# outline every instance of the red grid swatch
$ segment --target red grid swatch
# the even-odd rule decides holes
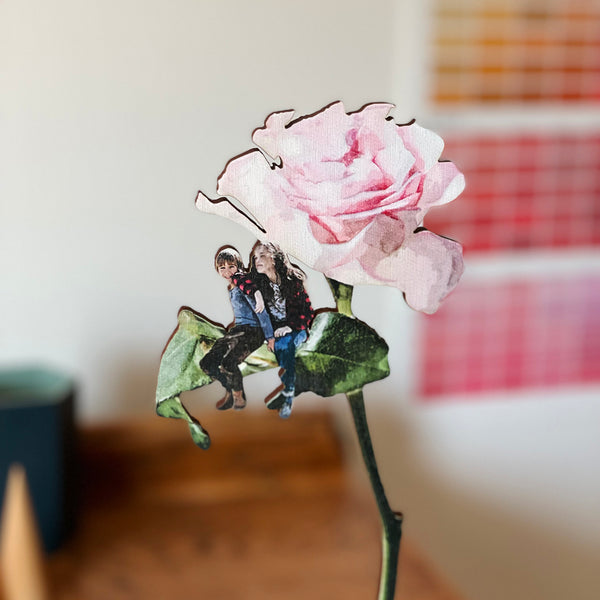
[[[420,392],[425,397],[453,394],[600,381],[600,275],[551,280],[468,285],[459,286],[437,313],[423,319],[422,351],[420,357]]]
[[[439,104],[523,102],[592,101],[600,98],[600,4],[595,0],[436,0],[433,96]]]
[[[499,249],[547,248],[600,245],[600,133],[577,135],[531,135],[495,137],[483,136],[447,138],[444,156],[452,160],[465,175],[467,187],[460,197],[448,205],[434,208],[428,213],[424,224],[433,231],[460,241],[467,250],[485,251]]]

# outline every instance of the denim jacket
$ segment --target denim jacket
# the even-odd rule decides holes
[[[274,333],[267,309],[258,314],[254,311],[255,303],[253,298],[247,295],[236,286],[229,290],[230,299],[234,314],[235,325],[249,325],[255,327],[261,327],[266,340],[274,338]]]

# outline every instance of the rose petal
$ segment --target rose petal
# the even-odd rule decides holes
[[[264,127],[256,129],[253,133],[252,138],[255,144],[261,148],[274,159],[278,159],[279,155],[277,141],[281,133],[285,127],[292,119],[294,114],[294,110],[289,110],[271,113],[265,121]]]
[[[203,192],[199,191],[196,198],[195,204],[197,208],[203,212],[224,217],[247,228],[256,235],[260,235],[260,230],[256,225],[251,216],[240,210],[235,208],[235,205],[225,198],[221,198],[213,200],[206,196]]]
[[[415,167],[421,171],[427,171],[435,165],[440,157],[444,147],[443,139],[434,132],[413,123],[412,124],[398,127],[397,132],[399,136],[403,141],[404,146],[415,158]]]
[[[331,217],[323,216],[315,216],[310,218],[311,230],[316,239],[321,243],[332,244],[344,243],[352,239],[366,228],[377,216],[370,216],[363,219]]]
[[[365,105],[362,109],[350,113],[347,115],[357,121],[365,122],[368,121],[378,127],[379,127],[381,122],[385,122],[390,112],[395,106],[394,104],[381,102],[374,102]]]
[[[216,191],[220,194],[236,198],[261,225],[266,229],[266,223],[274,208],[280,194],[268,192],[272,185],[267,186],[265,182],[272,181],[272,169],[260,151],[252,150],[230,161],[219,178]]]
[[[402,245],[406,236],[406,225],[403,219],[395,217],[389,214],[381,214],[376,217],[368,228],[365,229],[365,233],[363,238],[364,246],[364,251],[360,260],[360,263],[364,270],[371,274],[375,274],[377,269],[377,265],[388,256],[397,251]]]
[[[320,256],[320,245],[310,231],[309,217],[306,212],[292,208],[288,202],[290,190],[285,178],[273,176],[279,169],[272,170],[260,152],[256,150],[240,156],[229,162],[218,182],[217,190],[221,194],[234,197],[241,203],[266,232],[263,237],[280,244],[289,252],[307,264],[312,265]]]
[[[453,163],[447,162],[438,162],[433,168],[428,171],[424,181],[423,190],[419,203],[419,207],[421,210],[420,219],[421,223],[426,212],[433,206],[442,205],[447,203],[453,200],[461,194],[465,187],[465,180],[463,174],[459,172],[457,168]]]
[[[284,162],[292,166],[303,165],[308,157],[310,162],[317,162],[322,159],[331,160],[338,160],[347,150],[345,135],[348,128],[347,123],[348,117],[341,101],[331,105],[315,115],[298,119],[290,124],[289,120],[294,111],[286,111],[279,113],[274,113],[268,117],[263,128],[257,129],[253,134],[252,140],[270,155],[274,157],[283,157]]]
[[[385,174],[378,165],[374,163],[373,158],[369,157],[360,157],[354,161],[350,168],[346,170],[347,175],[341,183],[341,196],[344,198],[350,198],[363,192],[381,191],[389,188],[394,182],[393,178]],[[365,207],[364,210],[371,207]]]
[[[397,136],[395,131],[390,132],[388,143],[375,157],[374,162],[386,176],[400,184],[404,181],[415,164],[415,158],[404,146],[401,139]],[[394,129],[397,126],[393,125]]]
[[[436,311],[443,300],[457,284],[464,269],[461,246],[457,242],[438,236],[431,232],[424,230],[406,238],[403,245],[396,254],[387,258],[378,265],[377,272],[378,276],[387,278],[395,275],[395,285],[404,291],[406,302],[414,309],[430,314]]]
[[[322,254],[314,267],[328,276],[343,282],[353,284],[366,284],[395,285],[396,274],[382,274],[378,272],[378,263],[395,250],[400,247],[405,238],[406,232],[412,232],[416,225],[415,219],[417,211],[404,211],[401,215],[401,219],[386,214],[379,215],[357,235],[348,242],[337,244],[324,244]]]

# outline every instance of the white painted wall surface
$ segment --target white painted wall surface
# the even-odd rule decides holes
[[[193,207],[196,190],[214,193],[216,179],[228,158],[250,147],[250,134],[272,110],[294,108],[304,114],[340,97],[353,110],[374,99],[396,102],[398,122],[415,116],[421,121],[456,127],[457,121],[433,114],[426,101],[428,52],[428,2],[308,0],[300,4],[260,0],[245,2],[106,0],[102,2],[5,0],[0,5],[0,366],[39,362],[74,374],[80,385],[79,417],[86,422],[152,412],[159,353],[173,328],[178,307],[185,303],[224,323],[231,319],[226,293],[210,262],[216,247],[233,242],[245,255],[254,241],[249,233],[216,217],[204,216]],[[589,600],[600,598],[600,530],[597,513],[600,506],[600,389],[564,389],[423,406],[414,396],[416,319],[395,289],[357,288],[355,314],[379,330],[390,345],[391,376],[366,391],[376,448],[393,505],[406,514],[406,529],[470,600]],[[321,276],[311,272],[308,287],[316,307],[332,303]],[[276,384],[274,372],[248,379],[249,397],[258,398]],[[221,392],[214,386],[191,395],[190,408],[215,401]],[[490,262],[473,266],[472,278],[513,267]],[[598,269],[597,255],[584,255],[577,268]],[[347,421],[343,398],[328,402]]]
[[[341,97],[352,110],[371,100],[389,99],[391,71],[390,2],[326,2],[310,0],[301,5],[265,0],[242,2],[108,0],[104,2],[10,0],[0,3],[1,108],[0,256],[1,280],[0,361],[8,365],[30,360],[47,363],[74,374],[80,382],[80,414],[83,419],[104,419],[131,412],[152,412],[156,372],[160,351],[175,326],[178,307],[185,303],[226,324],[231,318],[228,297],[211,264],[215,249],[225,243],[235,243],[246,256],[254,240],[248,232],[219,218],[202,214],[193,207],[198,188],[215,196],[216,180],[229,158],[251,146],[251,134],[271,111],[292,108],[309,113]]]

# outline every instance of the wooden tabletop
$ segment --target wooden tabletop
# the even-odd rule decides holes
[[[376,598],[380,557],[380,528],[375,504],[368,488],[349,474],[330,415],[297,411],[287,422],[279,419],[276,413],[253,411],[218,413],[214,410],[201,415],[201,421],[210,431],[214,445],[206,452],[195,447],[182,422],[157,418],[121,425],[98,426],[81,431],[82,505],[78,526],[72,538],[48,560],[52,595],[58,600],[184,599],[251,600],[326,598],[369,599]],[[410,543],[402,542],[397,598],[415,600],[458,600]]]

